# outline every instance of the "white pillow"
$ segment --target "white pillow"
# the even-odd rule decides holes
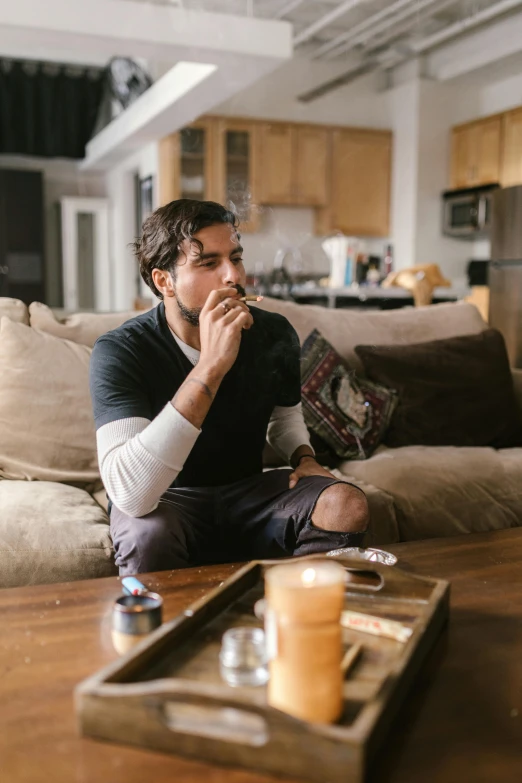
[[[0,317],[7,316],[12,320],[20,323],[29,324],[29,315],[27,307],[21,300],[8,297],[0,297]]]
[[[4,317],[0,323],[0,477],[11,479],[44,480],[85,485],[99,478],[95,432],[89,389],[89,366],[91,350],[84,346],[46,334]]]
[[[75,313],[59,321],[48,306],[39,302],[32,302],[29,307],[30,322],[31,326],[58,337],[91,347],[101,335],[117,327],[140,313],[136,311],[109,313]]]

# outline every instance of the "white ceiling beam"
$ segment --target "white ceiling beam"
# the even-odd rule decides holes
[[[346,41],[351,39],[381,20],[389,16],[404,7],[412,4],[416,0],[396,0],[396,2],[367,18],[352,28],[320,46],[313,54],[314,59],[318,58],[335,48]]]
[[[445,81],[494,64],[507,58],[522,53],[522,12],[485,25],[482,29],[475,31],[473,35],[466,35],[456,40],[449,41],[444,45],[427,54],[427,73],[431,78],[441,81]]]
[[[352,50],[356,47],[369,41],[378,33],[395,24],[409,17],[413,17],[413,23],[421,12],[435,5],[439,9],[447,7],[455,4],[457,0],[444,0],[441,4],[441,0],[416,0],[414,5],[409,5],[396,13],[391,19],[385,19],[376,24],[368,30],[344,42],[341,46],[330,52],[325,59],[331,59],[348,52]]]
[[[11,52],[14,39],[29,53],[34,48],[41,52],[48,50],[63,59],[61,52],[81,51],[87,59],[86,64],[104,57],[106,61],[115,55],[155,59],[209,62],[209,52],[224,52],[264,57],[287,50],[286,56],[292,56],[291,26],[288,22],[188,10],[170,5],[136,2],[132,0],[91,0],[80,2],[68,0],[17,0],[12,3],[0,2],[0,56],[6,50]]]
[[[446,27],[430,36],[420,41],[413,44],[412,48],[415,53],[422,53],[464,33],[495,18],[496,17],[522,6],[522,0],[501,0],[499,2]]]
[[[294,46],[297,46],[307,41],[316,33],[350,11],[354,8],[364,3],[368,2],[368,0],[345,0],[341,4],[317,20],[294,37]]]

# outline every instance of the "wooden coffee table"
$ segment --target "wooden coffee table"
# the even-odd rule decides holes
[[[522,779],[522,528],[503,531],[389,546],[398,555],[401,567],[419,574],[451,580],[452,586],[450,626],[398,716],[369,779],[374,783],[514,783]],[[116,657],[110,642],[110,608],[120,591],[118,577],[79,582],[0,590],[0,781],[7,783],[211,783],[267,783],[275,779],[238,769],[225,769],[196,761],[80,738],[77,732],[72,696],[75,685]],[[161,593],[165,600],[164,614],[167,621],[235,571],[238,566],[228,565],[146,575],[141,577],[148,587]],[[328,778],[325,758],[325,783]]]

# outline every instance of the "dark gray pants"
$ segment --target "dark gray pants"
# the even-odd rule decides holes
[[[215,487],[170,488],[162,497],[157,508],[144,517],[134,519],[113,506],[111,511],[110,528],[120,574],[124,575],[180,568],[206,564],[304,555],[349,546],[360,546],[365,533],[340,533],[319,529],[310,521],[318,498],[323,490],[340,481],[319,476],[302,478],[291,491],[288,486],[290,470],[283,469],[265,472],[227,486]]]

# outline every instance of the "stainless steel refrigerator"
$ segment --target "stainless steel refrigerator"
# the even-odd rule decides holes
[[[522,186],[498,189],[492,198],[491,251],[491,259],[488,279],[490,292],[489,324],[503,334],[506,343],[511,365],[515,367],[522,367]]]

